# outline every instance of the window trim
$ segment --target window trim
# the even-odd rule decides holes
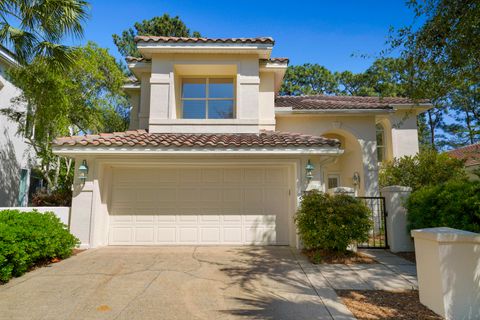
[[[382,163],[386,158],[386,143],[385,139],[386,137],[385,132],[385,128],[383,124],[379,122],[378,124],[377,122],[375,126],[376,146],[377,163]],[[380,146],[378,143],[378,139],[377,139],[379,132],[381,132],[382,138],[382,143]],[[379,150],[381,150],[382,159],[380,160],[378,156],[379,154]]]
[[[180,78],[180,104],[181,110],[180,114],[182,119],[193,120],[229,120],[236,119],[237,117],[236,98],[237,94],[236,85],[236,77],[229,75],[224,76],[222,75],[218,75],[214,76],[185,76]],[[209,98],[209,87],[210,79],[231,79],[233,87],[233,98]],[[208,100],[217,101],[232,101],[233,107],[232,114],[232,118],[221,118],[219,119],[215,118],[213,119],[208,117]],[[206,85],[205,94],[206,94],[205,98],[183,98],[183,84],[185,79],[205,79],[205,87]],[[194,119],[186,118],[184,116],[184,105],[183,101],[205,101],[205,118]]]
[[[337,180],[337,187],[341,187],[341,177],[340,173],[328,173],[327,176],[326,187],[327,185],[327,190],[331,189],[333,189],[329,187],[329,179],[332,178],[336,178]]]

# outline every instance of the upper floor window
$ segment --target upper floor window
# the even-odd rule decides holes
[[[378,162],[383,162],[385,159],[385,135],[384,128],[381,124],[377,124],[376,127],[376,136],[377,154],[377,158]]]
[[[182,92],[181,96],[182,114],[182,118],[187,119],[234,119],[235,105],[234,83],[233,78],[184,78],[182,82]]]

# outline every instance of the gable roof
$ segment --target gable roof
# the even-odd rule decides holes
[[[480,143],[470,145],[449,151],[447,153],[451,156],[458,159],[466,160],[465,165],[465,166],[469,166],[480,165]]]
[[[271,131],[262,131],[258,134],[250,133],[228,134],[197,134],[175,133],[149,133],[143,129],[123,132],[107,133],[96,135],[62,137],[58,138],[53,141],[53,146],[108,146],[145,147],[166,148],[164,147],[185,148],[199,147],[222,148],[251,148],[260,147],[264,148],[275,147],[340,147],[340,142],[336,139],[332,139],[319,136],[314,136],[296,133],[292,133]]]
[[[393,105],[409,105],[430,103],[426,100],[414,101],[408,98],[398,97],[375,97],[353,96],[338,96],[316,95],[312,95],[310,96],[277,96],[275,100],[275,108],[290,108],[293,110],[370,110],[391,110]]]
[[[263,37],[241,38],[209,38],[203,37],[199,38],[191,37],[177,37],[155,36],[137,36],[133,39],[136,43],[141,42],[167,43],[240,43],[244,44],[253,43],[274,44],[273,38],[269,37]]]

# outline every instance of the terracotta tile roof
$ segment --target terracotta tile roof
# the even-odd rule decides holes
[[[151,59],[147,59],[143,57],[138,57],[128,56],[124,59],[128,62],[147,62],[151,61]]]
[[[466,160],[465,165],[465,166],[469,166],[480,165],[480,143],[470,145],[453,150],[447,152],[449,155],[453,157],[458,159],[462,159]]]
[[[255,43],[274,44],[273,38],[269,37],[238,38],[210,38],[178,37],[152,36],[135,36],[135,42],[144,42],[167,43],[246,43]]]
[[[414,104],[415,102],[408,98],[394,97],[374,97],[352,96],[337,96],[315,95],[310,96],[277,96],[275,100],[275,107],[290,107],[294,110],[340,110],[344,109],[355,110],[387,110],[392,109],[392,105],[397,104]],[[422,100],[417,103],[428,103],[428,100]]]
[[[253,147],[340,147],[340,142],[335,139],[330,139],[318,136],[313,136],[296,133],[292,133],[269,131],[262,131],[258,134],[187,134],[165,133],[149,133],[144,130],[135,130],[133,131],[119,132],[94,135],[62,137],[55,139],[53,143],[56,146],[133,146],[180,147],[207,147],[216,148],[229,147],[231,148],[240,147],[244,148]]]
[[[267,62],[280,63],[287,63],[288,65],[289,61],[289,58],[283,57],[278,57],[274,58],[266,59],[261,60]]]

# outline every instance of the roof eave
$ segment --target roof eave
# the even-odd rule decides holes
[[[278,115],[313,114],[323,114],[321,115],[330,114],[387,114],[395,112],[393,109],[294,109],[286,107],[275,107],[275,114]]]
[[[344,150],[338,146],[310,147],[258,148],[224,148],[188,147],[166,148],[152,147],[112,146],[72,146],[66,145],[58,146],[54,145],[52,148],[54,154],[70,157],[81,155],[140,155],[166,155],[170,156],[175,155],[210,155],[214,154],[221,155],[227,155],[231,154],[238,155],[250,155],[254,154],[265,155],[293,155],[310,154],[336,156],[343,154]]]
[[[141,41],[137,43],[137,47],[140,53],[147,59],[151,58],[152,54],[159,53],[219,53],[226,54],[224,53],[239,54],[257,54],[261,60],[270,58],[273,44],[267,43],[173,43],[169,42],[165,43],[145,42]]]

